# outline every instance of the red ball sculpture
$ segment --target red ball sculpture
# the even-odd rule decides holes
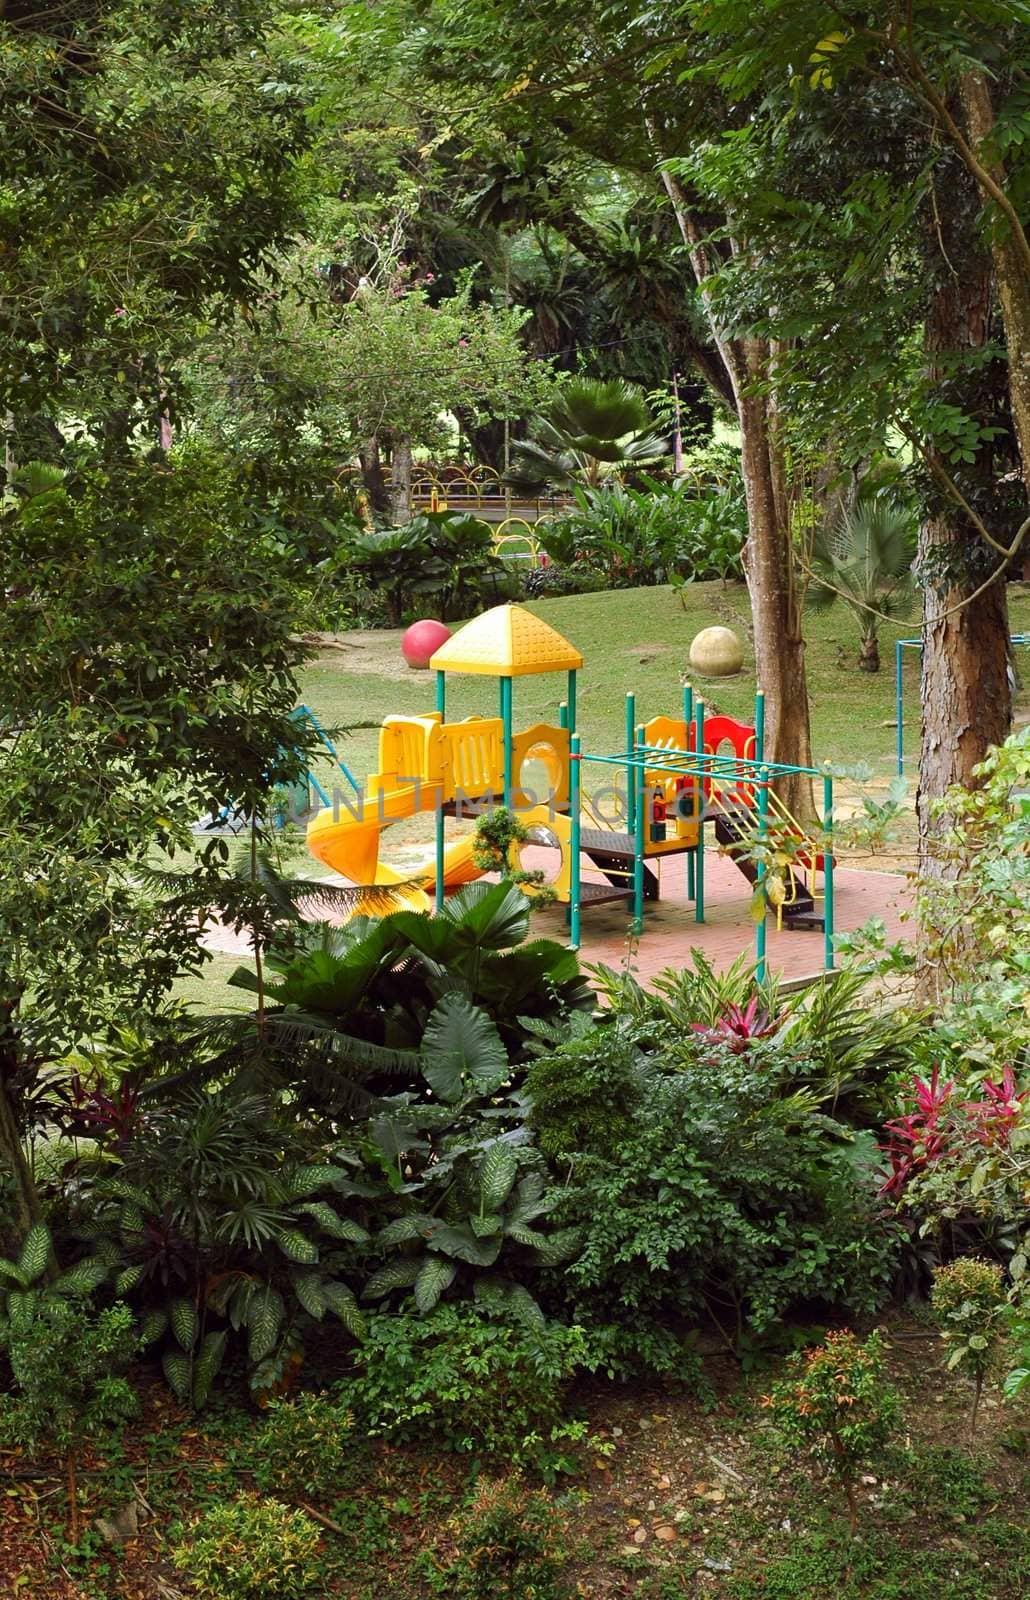
[[[409,626],[402,639],[402,653],[407,664],[411,669],[422,670],[428,669],[432,656],[451,636],[451,630],[442,623],[431,619],[423,619]]]

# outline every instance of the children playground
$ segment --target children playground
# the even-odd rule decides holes
[[[705,701],[724,684],[680,683],[671,672],[667,695],[654,705],[625,689],[622,739],[616,748],[591,748],[576,726],[580,685],[590,681],[590,658],[551,624],[519,605],[503,605],[472,619],[434,653],[427,672],[407,677],[419,690],[420,710],[386,714],[377,728],[372,770],[357,770],[348,743],[325,738],[327,755],[297,809],[310,805],[306,844],[318,864],[342,882],[388,888],[408,907],[438,910],[447,896],[482,874],[473,861],[475,818],[493,806],[506,805],[526,829],[526,840],[511,850],[510,867],[540,876],[543,890],[536,920],[539,933],[566,939],[587,960],[619,965],[628,953],[642,981],[699,949],[720,969],[743,955],[784,978],[809,978],[834,967],[834,937],[880,917],[890,938],[900,937],[909,896],[905,876],[839,861],[833,849],[834,824],[842,809],[831,764],[787,768],[765,759],[763,695],[752,687],[750,716],[730,716]],[[779,797],[783,781],[798,774],[809,781],[816,813],[800,822]],[[496,714],[455,715],[451,708],[469,678]],[[235,949],[231,934],[215,934],[216,949]]]

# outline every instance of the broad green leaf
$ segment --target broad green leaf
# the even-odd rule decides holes
[[[315,1265],[319,1259],[319,1252],[317,1246],[301,1232],[297,1229],[283,1229],[278,1231],[275,1236],[278,1246],[289,1260],[305,1265]]]
[[[435,1228],[430,1240],[430,1248],[474,1265],[485,1267],[494,1264],[501,1248],[501,1239],[495,1236],[488,1239],[477,1239],[470,1227],[443,1225]]]
[[[227,1336],[224,1330],[206,1334],[194,1364],[193,1379],[193,1404],[195,1409],[202,1409],[206,1403],[214,1380],[221,1366],[224,1354]]]
[[[22,1276],[22,1281],[28,1284],[33,1282],[44,1273],[50,1258],[52,1245],[50,1231],[44,1223],[36,1223],[29,1230],[24,1239],[17,1266]]]
[[[314,1218],[326,1233],[331,1237],[359,1244],[367,1243],[370,1237],[368,1232],[350,1219],[340,1217],[331,1206],[324,1202],[307,1202],[296,1208],[302,1213]]]
[[[340,1283],[330,1283],[323,1286],[323,1291],[327,1304],[352,1336],[360,1341],[364,1340],[367,1334],[367,1323],[350,1289]]]
[[[172,1301],[169,1310],[172,1331],[180,1347],[189,1354],[193,1349],[199,1332],[199,1321],[196,1306],[192,1301],[184,1297],[179,1297]]]
[[[140,1327],[140,1340],[142,1345],[146,1346],[153,1343],[163,1335],[168,1326],[168,1317],[165,1311],[158,1308],[154,1308],[144,1314]]]
[[[311,1273],[297,1272],[291,1274],[291,1283],[297,1299],[305,1311],[317,1321],[321,1321],[327,1307],[327,1301],[323,1292],[322,1282],[318,1276]]]
[[[422,1258],[403,1258],[386,1263],[375,1272],[364,1286],[362,1297],[368,1299],[381,1298],[398,1288],[407,1288],[412,1286],[417,1278]]]
[[[496,1027],[488,1015],[462,995],[450,993],[438,1003],[428,1019],[422,1040],[421,1055],[422,1070],[434,1093],[445,1103],[455,1103],[470,1089],[485,1094],[493,1092],[504,1080],[509,1070],[507,1054]]]
[[[453,1281],[457,1270],[453,1263],[431,1256],[424,1260],[414,1283],[414,1295],[417,1307],[421,1313],[425,1314],[435,1306],[443,1293]]]
[[[249,1301],[246,1318],[248,1330],[248,1359],[255,1365],[271,1353],[279,1337],[285,1310],[281,1296],[270,1286],[264,1285],[255,1292]]]
[[[180,1350],[170,1346],[162,1354],[162,1367],[169,1386],[177,1400],[182,1404],[186,1404],[189,1400],[191,1388],[191,1363],[189,1357]]]
[[[518,1158],[510,1147],[498,1141],[488,1149],[482,1161],[479,1171],[479,1186],[481,1203],[486,1211],[496,1211],[502,1206],[510,1193],[518,1173]]]
[[[412,1214],[397,1218],[387,1224],[374,1238],[376,1248],[385,1247],[429,1237],[435,1224],[434,1219],[423,1215]]]
[[[88,1257],[77,1263],[59,1278],[54,1285],[54,1289],[60,1293],[77,1294],[88,1294],[101,1285],[108,1276],[109,1268],[104,1262],[95,1257]]]

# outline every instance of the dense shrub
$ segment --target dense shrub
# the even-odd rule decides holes
[[[254,1442],[255,1478],[260,1489],[331,1500],[342,1491],[355,1450],[352,1434],[353,1419],[349,1411],[324,1394],[305,1394],[290,1400],[275,1400],[268,1407],[265,1421]]]
[[[569,1552],[561,1513],[546,1493],[528,1488],[517,1474],[498,1480],[480,1478],[469,1504],[449,1520],[445,1532],[449,1555],[442,1562],[421,1565],[431,1593],[450,1596],[457,1600],[564,1600],[576,1592],[566,1574]]]
[[[598,1151],[614,1146],[625,1132],[645,1090],[644,1059],[631,1025],[621,1019],[604,1025],[590,1024],[584,1018],[567,1044],[531,1063],[525,1083],[531,1107],[530,1118],[543,1154],[552,1160],[587,1150]]]
[[[336,558],[339,569],[352,582],[357,576],[368,588],[382,593],[389,625],[396,626],[419,615],[435,614],[447,618],[462,618],[516,593],[518,582],[494,550],[491,525],[466,512],[442,511],[422,513],[403,526],[373,531],[354,529],[341,545]]]
[[[317,1557],[320,1535],[316,1523],[303,1511],[291,1509],[277,1500],[243,1492],[233,1500],[210,1508],[184,1533],[172,1550],[172,1560],[177,1569],[189,1575],[199,1594],[209,1600],[308,1600],[318,1579]]]
[[[681,478],[671,485],[644,477],[642,489],[623,486],[574,490],[575,509],[539,527],[538,538],[551,559],[566,569],[602,569],[607,575],[606,587],[631,587],[717,578],[741,578],[741,553],[748,529],[742,482],[738,477],[724,484],[706,484]]]
[[[355,1430],[399,1442],[414,1442],[432,1433],[451,1449],[483,1456],[502,1454],[506,1459],[535,1462],[548,1455],[552,1432],[561,1431],[564,1386],[587,1354],[582,1330],[544,1323],[530,1314],[521,1322],[489,1316],[485,1310],[467,1305],[440,1305],[426,1317],[401,1314],[371,1316],[367,1338],[361,1348],[361,1368],[335,1387],[340,1404],[354,1415]]]
[[[583,1247],[564,1272],[578,1321],[648,1324],[655,1318],[713,1316],[737,1336],[747,1323],[759,1334],[801,1302],[836,1304],[865,1315],[882,1303],[893,1276],[897,1229],[881,1213],[871,1169],[872,1152],[843,1125],[813,1108],[806,1094],[784,1094],[768,1063],[710,1042],[702,1053],[677,1063],[656,1059],[649,1068],[644,1093],[647,1112],[577,1158],[559,1216],[579,1229]]]

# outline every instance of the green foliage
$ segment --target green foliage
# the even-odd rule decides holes
[[[325,1394],[304,1394],[289,1400],[273,1400],[266,1410],[265,1419],[254,1442],[255,1482],[265,1493],[277,1491],[312,1497],[330,1504],[339,1494],[356,1451],[351,1435],[353,1419],[349,1411]]]
[[[444,618],[465,618],[511,594],[512,580],[506,565],[494,552],[491,525],[468,513],[453,511],[420,513],[404,526],[369,532],[356,530],[342,543],[336,558],[341,571],[359,576],[369,587],[383,594],[389,624],[395,626],[417,614],[435,613]]]
[[[974,774],[979,781],[975,789],[953,788],[934,808],[934,853],[943,869],[921,879],[917,907],[926,962],[936,977],[943,1012],[937,1030],[955,1053],[981,1072],[995,1069],[999,1060],[1019,1062],[1030,1049],[1030,1014],[1024,1004],[1030,976],[1030,731],[1025,727],[991,752]]]
[[[887,1384],[883,1339],[876,1331],[863,1343],[847,1330],[829,1334],[824,1345],[791,1355],[787,1362],[788,1377],[777,1383],[763,1402],[768,1408],[785,1446],[804,1449],[835,1476],[847,1494],[852,1533],[856,1522],[854,1479],[858,1468],[886,1446],[900,1409],[897,1393]]]
[[[532,1317],[494,1316],[486,1301],[481,1307],[441,1305],[424,1317],[403,1314],[370,1316],[367,1338],[360,1349],[361,1369],[335,1387],[341,1405],[353,1414],[355,1432],[381,1436],[397,1442],[414,1442],[431,1433],[450,1449],[479,1456],[495,1455],[548,1469],[581,1434],[562,1421],[564,1385],[586,1358],[587,1347],[582,1330]]]
[[[586,1323],[630,1320],[644,1327],[656,1318],[714,1316],[738,1339],[747,1324],[760,1335],[799,1302],[840,1304],[867,1315],[883,1301],[893,1274],[896,1231],[881,1215],[872,1172],[875,1153],[834,1118],[815,1110],[809,1093],[784,1089],[770,1059],[712,1041],[674,1061],[653,1058],[643,1083],[647,1117],[637,1117],[614,1143],[586,1149],[577,1161],[558,1218],[580,1228],[581,1249],[565,1269],[565,1286],[578,1318]]]
[[[181,1536],[171,1553],[173,1565],[191,1579],[199,1594],[211,1600],[307,1600],[318,1581],[319,1528],[305,1512],[292,1509],[277,1500],[243,1492],[230,1501],[210,1507]]]
[[[748,526],[740,477],[721,483],[683,477],[668,485],[641,474],[642,488],[621,486],[574,489],[575,510],[540,525],[538,539],[551,558],[576,572],[595,568],[608,574],[608,587],[630,587],[669,583],[681,588],[684,584],[717,576],[725,580],[742,577],[741,553]]]
[[[84,1436],[112,1428],[136,1412],[136,1397],[123,1374],[141,1344],[132,1312],[121,1302],[96,1311],[89,1303],[89,1295],[104,1275],[103,1265],[89,1259],[47,1280],[53,1247],[47,1226],[39,1223],[28,1232],[17,1261],[0,1260],[0,1343],[10,1368],[15,1392],[0,1397],[0,1442],[36,1453],[42,1449],[73,1450]]]
[[[581,484],[594,488],[606,480],[618,477],[627,467],[648,465],[666,453],[667,441],[656,430],[642,394],[624,381],[578,377],[567,380],[557,391],[546,410],[530,419],[530,437],[515,444],[509,482],[532,488],[549,484],[555,488]]]
[[[420,1086],[424,1069],[496,1078],[503,1064],[497,1053],[497,1038],[511,1061],[522,1057],[528,1033],[525,1018],[558,1021],[572,1011],[593,1007],[593,994],[582,977],[575,954],[554,940],[527,940],[529,908],[526,896],[509,883],[476,883],[449,897],[440,916],[403,911],[382,918],[354,917],[343,929],[311,923],[292,940],[299,953],[268,959],[273,976],[265,988],[272,1019],[281,1013],[282,1024],[310,1017],[313,1023],[331,1027],[338,1068],[351,1055],[356,1066],[406,1076]],[[460,1011],[470,1042],[456,1051],[454,1033],[459,1018],[458,995],[465,1001]],[[437,1023],[448,1022],[449,1041],[444,1045],[435,1024],[426,1043],[430,1020],[438,1011]],[[257,980],[244,968],[231,981],[253,991]],[[488,1039],[488,1052],[476,1066]],[[475,1045],[477,1058],[465,1056]]]
[[[126,1136],[101,1141],[95,1159],[81,1164],[80,1230],[91,1239],[96,1254],[119,1291],[141,1305],[143,1338],[149,1347],[161,1343],[163,1372],[179,1402],[201,1408],[207,1400],[234,1335],[244,1344],[252,1388],[263,1393],[280,1381],[299,1345],[301,1330],[331,1314],[359,1339],[365,1322],[340,1270],[369,1239],[366,1230],[327,1198],[344,1183],[345,1171],[301,1140],[271,1100],[225,1089],[215,1095],[186,1091],[181,1098],[153,1107]]]
[[[479,1478],[470,1501],[447,1522],[446,1534],[451,1557],[443,1565],[422,1566],[430,1594],[455,1596],[457,1600],[564,1600],[576,1593],[567,1574],[569,1551],[563,1517],[548,1494],[528,1487],[517,1473],[500,1479]]]
[[[621,1020],[592,1025],[579,1018],[569,1041],[531,1063],[525,1082],[530,1104],[530,1119],[543,1154],[553,1161],[581,1152],[615,1148],[627,1133],[643,1099],[646,1082],[643,1057],[630,1026]]]
[[[530,897],[530,905],[537,909],[554,900],[554,892],[545,886],[543,871],[529,871],[512,864],[512,853],[518,862],[517,848],[529,839],[529,831],[516,814],[501,805],[479,817],[476,826],[473,857],[474,864],[485,873],[498,874],[506,881],[520,887],[532,887],[534,892]]]
[[[822,531],[815,539],[812,558],[815,580],[807,595],[811,605],[829,605],[839,598],[850,608],[858,622],[862,647],[859,664],[863,671],[879,671],[878,624],[883,617],[903,617],[910,611],[913,595],[911,568],[914,556],[915,531],[911,512],[896,500],[883,494],[861,501],[832,529]]]
[[[1002,1269],[998,1264],[973,1257],[962,1257],[936,1269],[931,1294],[931,1308],[948,1350],[947,1367],[967,1369],[974,1379],[975,1395],[972,1424],[975,1429],[976,1405],[998,1339],[1005,1327],[1008,1305]]]

